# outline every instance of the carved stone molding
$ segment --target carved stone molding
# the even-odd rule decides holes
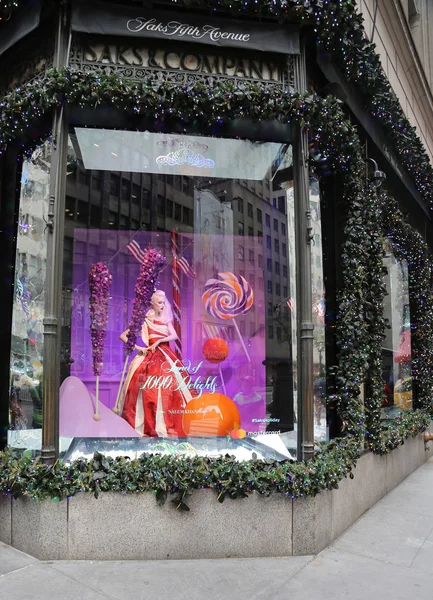
[[[44,43],[39,45],[31,52],[24,51],[16,56],[13,63],[7,64],[2,70],[0,77],[0,94],[6,93],[41,76],[47,70],[53,66],[54,49],[52,41],[48,40]]]
[[[195,52],[190,54],[169,52],[171,62],[176,62],[176,57],[182,57],[178,61],[180,65],[184,64],[185,56],[192,59],[203,58],[203,64],[193,64],[189,71],[180,67],[172,69],[168,60],[163,66],[159,56],[159,65],[155,58],[159,51],[149,51],[149,55],[143,62],[148,64],[121,64],[124,60],[119,50],[119,61],[114,57],[109,58],[108,53],[114,49],[113,45],[106,46],[102,54],[100,45],[97,52],[93,46],[84,47],[83,43],[77,42],[72,45],[69,60],[70,67],[87,72],[102,72],[106,74],[114,73],[138,81],[146,80],[158,84],[163,81],[168,81],[179,85],[192,84],[196,82],[201,82],[211,87],[227,82],[231,82],[237,87],[241,89],[245,82],[257,84],[266,88],[277,89],[287,88],[295,90],[295,64],[294,57],[290,56],[279,64],[266,59],[258,65],[259,61],[245,57],[233,59],[212,56],[208,57]],[[231,75],[223,70],[220,65],[226,66],[226,70],[235,72],[237,68],[232,68],[235,63],[240,65],[238,69],[242,71],[242,76]],[[135,58],[140,58],[139,53],[148,52],[141,48],[129,49],[131,53],[131,63],[135,62],[133,52],[137,52]],[[205,63],[208,71],[210,63],[214,68],[218,61],[218,72],[204,72],[199,68]],[[249,72],[254,76],[249,77],[245,75]]]

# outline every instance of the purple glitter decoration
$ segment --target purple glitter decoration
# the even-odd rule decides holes
[[[154,292],[157,279],[160,272],[165,263],[165,256],[152,247],[148,247],[145,252],[139,275],[135,287],[135,298],[133,302],[133,309],[127,335],[126,351],[129,356],[134,350],[137,338],[141,335],[141,329],[150,305],[151,298]]]
[[[89,274],[89,279],[90,296],[89,300],[90,316],[90,332],[92,344],[93,370],[95,376],[100,376],[102,372],[104,348],[108,319],[108,308],[112,276],[106,264],[99,262],[92,265]]]

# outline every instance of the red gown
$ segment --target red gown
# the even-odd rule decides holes
[[[131,363],[125,383],[124,390],[124,403],[121,415],[140,435],[153,437],[184,436],[182,421],[183,409],[192,397],[188,384],[190,377],[170,347],[168,342],[163,342],[158,345],[154,353],[148,351],[145,356],[137,355]],[[158,340],[167,337],[169,333],[167,325],[160,321],[146,319],[147,335],[143,333],[143,338],[148,337],[149,347]]]

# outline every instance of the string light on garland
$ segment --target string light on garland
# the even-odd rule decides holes
[[[194,0],[182,1],[172,0],[173,7],[204,8],[217,12],[276,18],[280,21],[297,22],[313,26],[316,33],[318,46],[330,54],[348,81],[356,84],[356,89],[366,108],[385,130],[402,163],[413,178],[420,193],[433,209],[433,170],[426,152],[413,127],[407,119],[395,94],[392,90],[376,53],[375,44],[369,41],[364,32],[363,15],[356,10],[356,3],[345,0]],[[0,0],[6,6],[19,4],[8,0]],[[61,102],[62,92],[60,88],[54,102]],[[37,116],[38,105],[34,104],[31,116]],[[88,104],[92,105],[92,94],[88,99]],[[133,111],[140,111],[134,106]],[[203,116],[198,112],[197,117]],[[114,97],[111,102],[116,103]]]
[[[0,0],[0,22],[9,20],[14,10],[16,10],[19,6],[18,0]]]
[[[302,495],[313,489],[324,489],[344,475],[345,469],[340,469],[335,477],[328,477],[334,458],[331,449],[339,452],[351,445],[350,464],[354,462],[362,446],[365,432],[373,450],[381,452],[389,451],[403,440],[406,435],[422,430],[428,421],[428,413],[416,411],[390,424],[384,436],[380,427],[364,412],[360,397],[360,387],[367,374],[372,381],[373,390],[368,401],[377,410],[377,399],[381,397],[382,387],[373,376],[380,332],[383,322],[381,311],[381,297],[378,291],[373,293],[374,303],[361,292],[369,288],[379,272],[379,250],[372,237],[377,231],[377,205],[374,201],[373,190],[364,186],[365,167],[361,145],[355,129],[342,112],[340,104],[334,97],[320,98],[313,95],[285,91],[282,98],[274,92],[253,85],[244,90],[245,96],[228,83],[215,90],[197,84],[191,87],[162,84],[156,89],[149,84],[139,85],[116,76],[90,73],[50,71],[40,88],[45,92],[31,93],[22,99],[22,107],[28,103],[32,112],[33,102],[38,101],[39,106],[50,106],[54,96],[58,103],[61,89],[64,100],[86,106],[91,95],[93,104],[113,103],[120,109],[135,107],[138,112],[150,111],[162,122],[170,122],[174,115],[186,122],[192,119],[205,123],[218,123],[228,118],[242,114],[263,118],[277,118],[283,122],[296,122],[308,126],[314,139],[320,144],[331,168],[340,172],[344,189],[342,203],[346,211],[345,240],[342,250],[342,286],[338,297],[337,342],[339,347],[336,400],[344,425],[345,439],[332,442],[330,449],[319,454],[317,467],[320,472],[327,473],[312,487],[310,475],[308,486],[286,490],[288,495],[295,498],[299,490]],[[368,322],[377,324],[377,329],[370,327]],[[267,494],[272,486],[267,483]],[[369,311],[369,320],[364,317]],[[366,310],[367,302],[372,305]]]
[[[43,473],[46,467],[23,460],[14,464],[8,453],[0,454],[0,459],[6,466],[0,474],[0,489],[15,494],[36,497],[68,497],[76,493],[75,484],[88,491],[120,490],[134,469],[142,469],[142,477],[134,477],[135,485],[123,491],[154,491],[158,501],[165,500],[168,493],[179,493],[179,507],[184,503],[184,493],[196,487],[210,487],[216,490],[220,501],[224,496],[241,497],[253,490],[268,495],[272,492],[281,492],[293,498],[333,488],[344,476],[350,476],[365,439],[373,451],[383,454],[401,444],[407,436],[423,431],[428,426],[433,388],[433,300],[430,289],[432,263],[422,238],[407,225],[394,205],[365,183],[364,157],[356,129],[345,116],[337,98],[274,90],[245,82],[241,90],[228,82],[211,89],[200,82],[190,86],[167,83],[135,82],[117,75],[52,69],[39,79],[16,90],[0,103],[0,147],[3,148],[49,110],[65,102],[84,107],[109,105],[136,115],[151,114],[160,124],[195,123],[198,127],[211,125],[217,133],[222,123],[240,117],[295,123],[308,128],[310,138],[327,159],[327,166],[338,173],[343,189],[341,205],[345,215],[344,240],[341,250],[341,285],[337,300],[336,334],[338,350],[337,387],[334,398],[343,422],[345,438],[333,441],[308,464],[284,462],[265,469],[260,461],[235,462],[233,458],[197,457],[193,460],[159,456],[144,457],[138,462],[121,462],[97,454],[89,464],[94,471],[106,473],[107,477],[84,480],[77,474],[80,465],[65,466],[60,462],[43,479],[43,485],[33,486],[31,477],[17,478],[13,473],[29,471]],[[286,1],[189,0],[190,6],[210,7],[214,12],[228,11],[248,15],[274,16],[282,20],[300,20],[314,27],[319,45],[332,55],[349,81],[355,82],[372,115],[385,127],[388,136],[423,197],[432,206],[432,168],[420,141],[405,117],[383,74],[372,44],[364,36],[361,17],[350,2],[323,0]],[[420,409],[404,414],[385,425],[379,420],[382,391],[380,352],[384,332],[381,239],[384,230],[392,238],[397,253],[406,254],[411,268],[411,300],[420,307],[415,313],[413,376],[419,391]],[[369,385],[364,410],[360,397],[360,387],[366,380]],[[170,470],[171,484],[164,483],[158,474],[166,468]],[[385,205],[393,206],[391,213],[386,213]],[[59,495],[59,481],[63,482],[63,492]]]
[[[349,438],[339,444],[333,443],[326,453],[328,462],[323,463],[324,453],[319,453],[307,466],[291,461],[252,460],[239,462],[229,455],[217,457],[186,457],[169,455],[144,455],[134,460],[124,457],[113,458],[96,452],[91,460],[81,459],[69,464],[58,461],[51,467],[27,457],[17,458],[10,450],[0,453],[0,493],[15,497],[26,496],[35,500],[54,499],[59,500],[68,499],[81,492],[91,492],[97,498],[101,492],[142,493],[147,492],[154,493],[156,501],[163,505],[169,495],[174,495],[173,505],[178,509],[189,510],[184,500],[193,490],[206,488],[214,490],[216,499],[222,503],[226,497],[233,499],[247,497],[252,491],[267,496],[273,493],[282,493],[291,498],[314,495],[325,489],[333,490],[344,477],[353,477],[353,466],[359,455],[359,447]]]

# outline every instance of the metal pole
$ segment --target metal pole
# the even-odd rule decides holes
[[[297,359],[298,369],[298,458],[309,461],[314,455],[314,408],[313,385],[313,342],[312,299],[311,262],[311,244],[314,238],[309,201],[308,137],[306,131],[299,126],[293,126],[294,186],[296,258],[297,272],[297,301],[298,355]],[[304,49],[295,62],[295,80],[298,91],[302,92],[306,91],[306,70]]]
[[[55,110],[53,119],[50,178],[50,194],[47,226],[47,251],[45,305],[43,365],[43,404],[42,447],[41,454],[45,463],[52,464],[58,456],[59,448],[59,404],[60,358],[61,306],[62,287],[63,245],[65,202],[65,189],[67,142],[67,125],[62,105]],[[61,1],[58,12],[54,59],[54,67],[59,68],[67,65],[70,33],[67,15],[67,3]]]

